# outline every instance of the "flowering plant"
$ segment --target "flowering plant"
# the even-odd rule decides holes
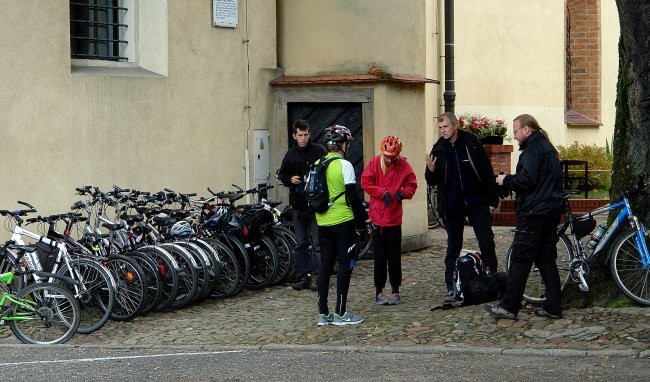
[[[503,119],[495,119],[493,120],[476,113],[467,113],[458,117],[458,127],[462,130],[472,133],[480,139],[490,136],[496,136],[503,137],[509,140],[507,135],[508,129]]]

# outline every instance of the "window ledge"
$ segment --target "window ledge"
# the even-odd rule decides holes
[[[138,66],[134,63],[120,62],[115,62],[98,60],[72,59],[71,72],[74,75],[108,76],[121,77],[167,78],[165,76],[148,70]]]

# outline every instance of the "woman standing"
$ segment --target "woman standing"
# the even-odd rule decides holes
[[[403,147],[401,139],[395,136],[387,136],[381,140],[380,148],[381,154],[371,159],[362,174],[361,181],[362,188],[370,195],[369,208],[369,217],[377,229],[374,241],[374,270],[375,300],[377,304],[399,304],[401,301],[399,288],[402,280],[401,259],[401,248],[402,200],[412,198],[417,188],[416,176],[412,168],[405,158],[399,155]],[[391,297],[385,298],[383,291],[387,277],[387,269],[392,290]]]

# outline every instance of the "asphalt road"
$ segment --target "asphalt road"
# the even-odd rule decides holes
[[[363,381],[523,381],[645,381],[650,380],[649,359],[634,357],[581,356],[550,356],[515,354],[497,354],[488,352],[388,351],[377,349],[354,350],[342,348],[329,348],[325,351],[312,347],[281,348],[239,347],[211,349],[198,347],[164,348],[116,348],[77,346],[38,347],[16,345],[1,347],[0,371],[7,380],[34,381],[158,381],[280,381],[284,382]]]

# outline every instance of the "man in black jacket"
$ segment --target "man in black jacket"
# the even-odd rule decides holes
[[[311,143],[309,123],[304,120],[295,120],[292,126],[293,136],[296,143],[285,155],[278,173],[279,180],[289,188],[289,202],[292,207],[293,215],[293,222],[297,243],[295,250],[296,264],[296,279],[292,287],[297,290],[308,289],[317,290],[316,284],[312,277],[317,277],[319,272],[320,256],[320,248],[318,238],[318,227],[316,223],[314,214],[307,209],[307,202],[304,194],[305,178],[311,164],[312,164],[328,153],[323,146]],[[313,257],[309,249],[312,245]],[[309,239],[309,233],[311,237],[311,244]]]
[[[438,116],[438,126],[442,136],[434,145],[426,160],[425,180],[430,185],[439,187],[438,210],[447,230],[447,250],[445,260],[445,283],[448,291],[444,302],[453,302],[459,298],[454,286],[454,276],[455,264],[462,248],[464,225],[466,217],[473,228],[486,269],[490,272],[496,272],[498,264],[496,256],[491,211],[499,205],[493,169],[487,154],[477,137],[470,133],[458,129],[457,118],[453,113],[448,112]]]
[[[486,310],[491,314],[500,318],[516,319],[521,303],[530,271],[533,264],[538,268],[545,286],[545,300],[542,306],[535,311],[535,315],[556,319],[562,317],[560,280],[556,262],[558,237],[556,231],[565,202],[560,197],[562,190],[562,174],[557,152],[534,117],[524,113],[513,120],[513,135],[519,143],[521,152],[514,174],[499,175],[495,181],[506,189],[516,192],[516,208],[517,224],[512,249],[507,281],[504,295],[499,304],[485,306]]]

